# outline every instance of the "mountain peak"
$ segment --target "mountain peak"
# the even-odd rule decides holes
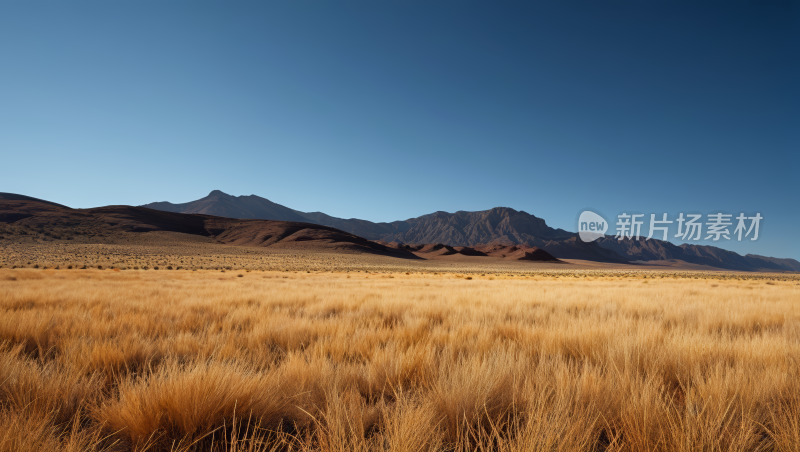
[[[509,207],[500,206],[492,208],[488,211],[495,214],[508,215],[515,214],[521,212]]]
[[[264,219],[281,221],[304,222],[314,222],[314,221],[286,207],[254,195],[244,196],[236,196],[230,195],[220,190],[213,190],[206,197],[190,202],[179,204],[172,204],[167,202],[146,204],[143,207],[177,213],[190,213],[212,215],[222,217],[242,219]]]

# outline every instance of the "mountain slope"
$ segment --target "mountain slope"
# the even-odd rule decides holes
[[[488,210],[472,212],[461,211],[450,213],[441,211],[399,222],[377,224],[385,228],[397,228],[398,232],[385,232],[376,236],[364,236],[390,242],[424,244],[438,243],[452,247],[473,247],[479,245],[519,245],[539,248],[559,259],[577,259],[619,263],[627,262],[629,259],[614,252],[603,248],[594,243],[587,243],[578,239],[575,233],[549,227],[544,220],[524,212],[505,207],[499,207]],[[340,224],[346,230],[352,223]]]
[[[547,226],[544,220],[524,212],[505,207],[497,207],[489,210],[473,212],[459,211],[454,213],[438,212],[405,221],[411,226],[408,230],[388,233],[379,238],[388,241],[396,241],[408,243],[441,243],[453,246],[472,246],[480,244],[520,244],[535,246],[543,240],[564,240],[575,234]]]
[[[129,243],[149,232],[163,233],[167,232],[187,234],[184,236],[170,236],[179,241],[181,237],[198,236],[223,244],[332,252],[344,251],[384,255],[410,259],[419,258],[406,250],[393,249],[355,235],[329,227],[310,223],[227,218],[200,214],[186,214],[129,206],[111,206],[89,209],[73,209],[44,201],[19,199],[0,199],[0,241],[31,242],[39,239],[72,241],[72,243]]]
[[[54,206],[67,208],[65,206],[52,202],[28,196],[11,193],[6,193],[0,192],[0,201],[4,200],[9,201],[33,201]]]
[[[685,252],[679,247],[669,242],[660,241],[655,239],[647,240],[643,238],[640,240],[627,239],[619,240],[612,236],[605,236],[595,241],[599,246],[613,251],[623,256],[627,256],[632,260],[646,261],[653,260],[669,260],[674,259],[683,260]]]
[[[366,220],[354,219],[344,219],[330,216],[321,212],[306,212],[294,211],[298,214],[307,219],[307,221],[337,228],[367,238],[375,240],[394,234],[405,232],[412,227],[412,220],[400,221],[396,221],[389,223],[374,223]]]
[[[800,262],[794,259],[786,258],[779,258],[769,257],[751,254],[748,254],[744,256],[751,265],[756,268],[770,269],[787,270],[800,272]]]
[[[179,204],[173,204],[169,202],[157,202],[140,206],[146,208],[177,213],[186,213],[201,214],[240,219],[258,219],[317,223],[312,221],[293,210],[264,198],[255,195],[234,197],[218,190],[214,190],[206,197],[190,202]]]
[[[800,271],[800,263],[792,259],[781,259],[752,255],[742,256],[737,253],[708,245],[701,245],[683,244],[678,246],[668,242],[655,239],[647,240],[643,237],[637,240],[628,238],[619,240],[611,236],[606,236],[597,240],[598,245],[606,249],[611,250],[634,261],[674,260],[726,269],[747,271],[760,270],[787,271]]]
[[[712,246],[704,245],[699,245],[683,244],[679,246],[684,250],[684,258],[687,262],[698,263],[723,268],[741,270],[755,270],[746,259],[737,253]]]

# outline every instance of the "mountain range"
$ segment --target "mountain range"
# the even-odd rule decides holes
[[[544,220],[526,212],[506,207],[498,207],[483,211],[472,212],[460,211],[453,213],[439,211],[419,217],[385,223],[376,223],[365,220],[337,218],[320,212],[304,212],[292,209],[255,195],[245,196],[232,196],[216,189],[206,197],[187,203],[154,202],[141,207],[177,213],[213,215],[231,218],[277,220],[310,223],[335,228],[367,239],[384,243],[411,244],[439,244],[451,247],[475,247],[481,245],[516,245],[539,248],[560,259],[580,259],[604,262],[620,262],[666,260],[677,260],[725,269],[751,271],[759,270],[782,271],[800,271],[800,264],[797,260],[767,257],[749,254],[745,256],[713,246],[684,244],[679,246],[662,240],[628,239],[620,240],[607,236],[590,243],[583,242],[576,233],[549,227]]]
[[[596,244],[580,241],[576,234],[547,226],[545,221],[527,213],[504,207],[500,207],[480,212],[437,212],[415,218],[387,223],[378,223],[357,219],[344,219],[330,216],[321,212],[303,212],[289,208],[254,195],[246,196],[232,196],[215,189],[207,196],[198,200],[181,204],[162,202],[147,204],[142,207],[179,213],[211,214],[236,218],[254,218],[297,222],[298,216],[304,221],[336,228],[371,240],[412,244],[438,244],[462,247],[472,247],[478,245],[522,245],[543,249],[558,258],[591,260],[603,262],[622,263],[630,260]]]

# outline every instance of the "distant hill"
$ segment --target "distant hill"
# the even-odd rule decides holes
[[[308,221],[333,227],[344,230],[371,239],[375,240],[395,234],[406,231],[411,228],[413,219],[404,221],[397,221],[389,223],[376,223],[365,220],[355,219],[344,219],[330,216],[321,212],[310,212],[310,213],[294,211],[305,217]]]
[[[443,244],[424,244],[410,245],[397,242],[392,242],[388,243],[379,239],[377,242],[391,248],[409,251],[426,259],[441,256],[457,256],[484,257],[489,256],[504,259],[543,262],[557,262],[562,263],[560,260],[540,248],[523,245],[481,245],[474,247],[454,247]]]
[[[410,243],[442,243],[453,246],[473,246],[479,244],[521,244],[535,246],[549,240],[563,240],[572,237],[574,233],[549,227],[544,220],[524,212],[505,207],[497,207],[489,210],[473,212],[460,211],[453,213],[437,212],[404,221],[411,227],[405,230],[385,233],[380,239]]]
[[[265,198],[254,195],[244,196],[233,196],[218,190],[214,190],[205,197],[191,202],[176,204],[164,201],[151,203],[140,206],[153,209],[178,213],[204,214],[232,218],[308,222],[333,227],[370,239],[378,239],[385,235],[401,232],[409,229],[411,225],[403,221],[399,221],[391,223],[374,223],[369,221],[356,219],[344,219],[330,216],[320,212],[301,212],[273,202]]]
[[[286,207],[255,195],[247,196],[232,196],[215,189],[207,196],[198,200],[179,204],[175,204],[168,202],[156,202],[140,206],[146,208],[177,213],[184,213],[201,214],[240,219],[260,219],[284,221],[309,222],[309,219]],[[312,223],[321,224],[312,220]]]
[[[757,268],[772,269],[783,269],[788,268],[794,271],[800,272],[800,262],[794,259],[786,258],[780,258],[768,257],[752,254],[748,254],[744,256],[751,264],[753,266]]]
[[[606,236],[595,241],[601,246],[636,261],[669,260],[679,260],[694,264],[705,265],[724,269],[748,271],[760,270],[783,271],[800,271],[800,262],[792,259],[778,259],[752,255],[742,256],[737,253],[712,246],[684,244],[678,246],[668,242],[654,239],[646,240],[643,236],[638,240],[628,238],[619,240],[611,236]]]
[[[46,204],[61,207],[67,207],[53,202],[43,200],[36,198],[23,195],[16,194],[10,193],[4,193],[0,192],[0,200],[29,201],[35,201]]]

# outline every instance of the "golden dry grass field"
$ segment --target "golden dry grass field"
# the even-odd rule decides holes
[[[350,272],[230,270],[133,270],[66,269],[63,263],[60,269],[0,268],[0,452],[48,450],[83,451],[468,451],[800,451],[800,277],[722,273],[542,270],[525,273],[487,272]]]

